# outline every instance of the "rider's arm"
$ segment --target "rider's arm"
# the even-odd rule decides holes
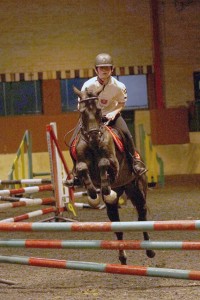
[[[127,100],[127,93],[125,85],[122,85],[122,87],[119,92],[119,93],[116,98],[117,102],[116,108],[111,112],[109,112],[106,116],[106,118],[110,120],[114,120],[115,116],[125,107],[125,104]]]
[[[114,120],[115,116],[119,113],[120,113],[120,111],[124,108],[125,104],[125,102],[118,102],[117,106],[116,106],[115,110],[112,110],[114,111],[108,113],[106,116],[107,119],[110,120]]]

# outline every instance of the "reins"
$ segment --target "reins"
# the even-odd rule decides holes
[[[79,103],[86,102],[90,100],[95,100],[99,98],[97,97],[87,97],[89,98],[79,100]]]

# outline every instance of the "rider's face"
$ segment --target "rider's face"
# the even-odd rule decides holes
[[[101,66],[96,68],[96,72],[99,78],[103,80],[107,79],[111,76],[113,68],[109,66]]]

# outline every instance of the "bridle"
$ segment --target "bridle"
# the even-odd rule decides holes
[[[91,143],[89,142],[94,141],[94,138],[99,141],[102,137],[103,133],[104,124],[102,120],[100,120],[99,127],[94,129],[88,130],[85,127],[83,123],[83,121],[82,120],[80,124],[81,134],[84,140],[88,143]],[[98,99],[98,97],[96,96],[92,97],[90,97],[83,99],[79,100],[79,103],[87,103],[89,101]]]
[[[99,98],[96,96],[93,97],[89,97],[84,99],[79,100],[79,103],[86,102],[90,100],[95,100]]]

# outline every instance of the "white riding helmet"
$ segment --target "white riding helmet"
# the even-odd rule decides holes
[[[96,57],[95,62],[95,68],[103,66],[108,66],[113,67],[113,62],[112,58],[109,54],[105,53],[100,53],[102,54],[98,54]]]

